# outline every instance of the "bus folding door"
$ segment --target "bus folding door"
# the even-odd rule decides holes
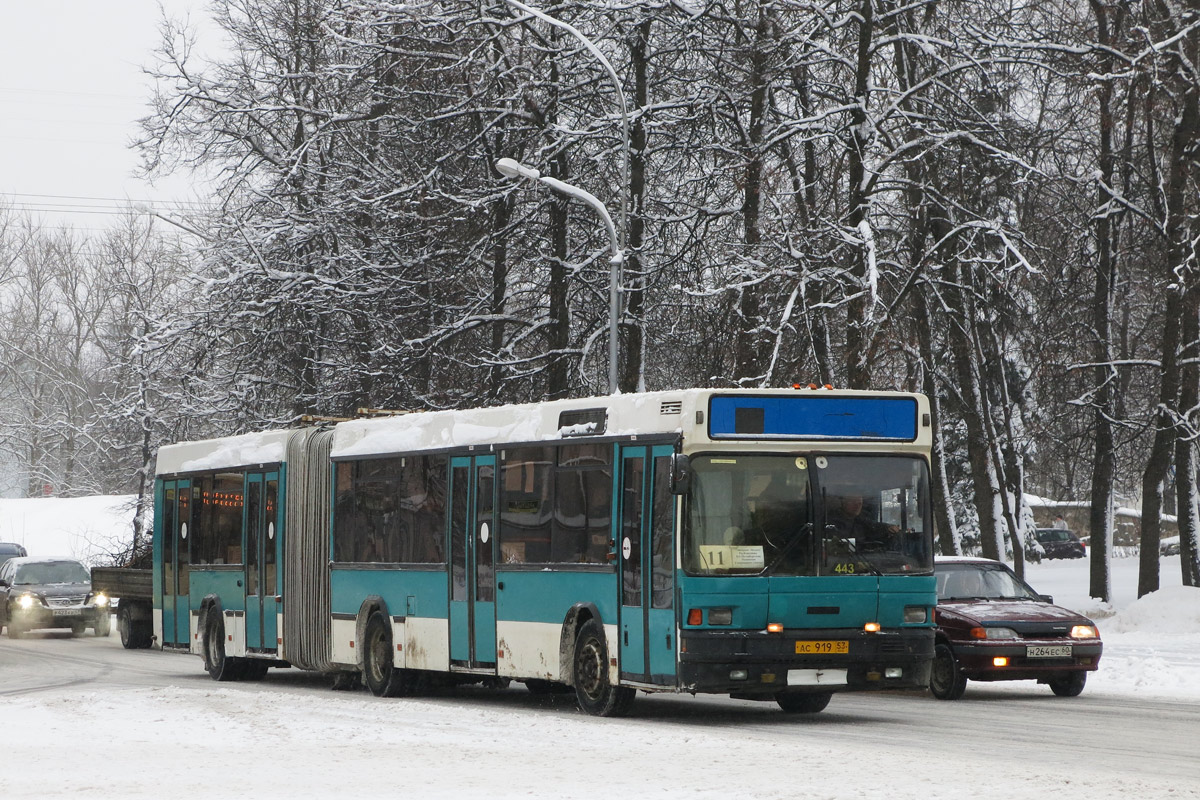
[[[162,558],[161,568],[160,601],[162,612],[162,642],[164,646],[188,647],[190,643],[190,602],[189,598],[190,554],[189,531],[192,503],[191,481],[187,480],[169,480],[162,483],[160,508],[162,515],[159,532]]]
[[[451,499],[450,586],[449,611],[451,664],[453,668],[494,671],[496,667],[495,551],[496,543],[496,456],[488,455],[451,458],[449,495]]]
[[[671,446],[640,447],[622,447],[621,470],[621,494],[620,669],[622,678],[633,682],[673,685],[676,673],[676,625],[674,605],[674,499],[669,486]]]

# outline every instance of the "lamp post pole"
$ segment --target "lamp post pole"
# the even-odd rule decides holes
[[[620,304],[619,291],[621,271],[627,244],[629,192],[631,151],[629,118],[623,88],[613,66],[595,44],[574,27],[518,0],[505,0],[508,4],[553,26],[563,29],[578,39],[601,64],[614,86],[620,107],[622,130],[622,175],[618,226],[614,235],[612,220],[604,206],[593,196],[568,184],[562,184],[573,191],[566,191],[554,185],[561,181],[538,174],[533,177],[551,188],[582,200],[600,211],[613,237],[614,249],[610,262],[609,315],[609,391],[613,394],[618,393],[618,356],[619,348],[618,321]],[[496,168],[503,172],[498,161]],[[591,197],[590,201],[581,195]]]

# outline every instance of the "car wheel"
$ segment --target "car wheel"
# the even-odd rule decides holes
[[[109,614],[102,614],[96,621],[94,628],[94,633],[96,637],[108,637],[111,631],[111,618]]]
[[[80,636],[84,634],[86,630],[86,626],[81,623],[73,623],[71,626],[71,634],[73,637]]]
[[[930,690],[936,698],[944,700],[956,700],[962,697],[966,687],[967,678],[962,672],[951,648],[946,643],[938,643],[935,648],[935,654],[930,676]]]
[[[1075,671],[1062,678],[1052,680],[1047,682],[1055,695],[1062,697],[1077,697],[1083,690],[1086,683],[1087,675],[1087,671]]]
[[[806,714],[819,713],[827,707],[832,697],[832,692],[809,693],[805,692],[781,692],[775,695],[776,702],[785,713],[801,713]]]
[[[20,639],[25,632],[25,628],[11,620],[7,623],[8,635],[10,639]]]
[[[583,624],[576,638],[573,661],[573,681],[578,704],[583,711],[592,715],[606,717],[617,717],[627,715],[636,694],[632,688],[612,685],[609,680],[609,662],[606,640],[602,625],[592,618]]]

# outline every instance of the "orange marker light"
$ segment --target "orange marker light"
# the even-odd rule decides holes
[[[877,622],[869,622],[864,625],[864,631],[872,633],[881,631],[881,625]]]
[[[781,633],[784,627],[782,623],[774,622],[770,622],[767,626],[767,631],[770,633]]]

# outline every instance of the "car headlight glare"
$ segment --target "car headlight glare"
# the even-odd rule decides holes
[[[106,607],[109,603],[109,598],[104,593],[100,592],[93,595],[92,600],[93,604],[98,607]]]
[[[1070,638],[1079,639],[1087,639],[1098,638],[1098,631],[1094,626],[1088,625],[1077,625],[1072,627],[1070,634]]]
[[[17,603],[21,609],[31,609],[35,604],[36,600],[34,596],[29,594],[19,596]]]

